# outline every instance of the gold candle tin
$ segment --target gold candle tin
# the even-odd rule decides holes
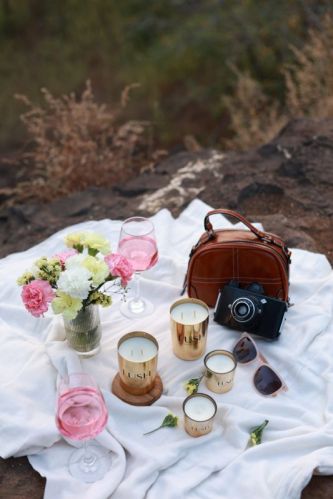
[[[205,382],[208,389],[216,393],[225,393],[231,390],[233,386],[234,376],[237,363],[235,356],[231,352],[224,350],[215,350],[210,352],[205,356],[204,360],[204,364],[206,369],[205,376]],[[223,372],[219,372],[211,367],[206,366],[209,359],[217,355],[223,355],[229,358],[233,361],[234,366],[230,370]]]
[[[206,348],[209,317],[209,308],[203,301],[192,298],[185,298],[177,301],[170,306],[170,318],[173,352],[179,358],[183,360],[194,360],[200,358],[204,353]],[[194,304],[195,307],[199,305],[207,311],[207,316],[203,319],[196,315],[195,310],[193,313],[193,317],[190,324],[186,320],[182,321],[182,315],[177,321],[171,316],[176,307],[183,304]]]
[[[217,411],[217,407],[216,403],[213,398],[208,395],[201,393],[196,393],[189,396],[185,399],[183,403],[184,423],[184,427],[186,431],[190,436],[195,437],[199,437],[209,433],[213,427],[213,422]],[[196,417],[193,413],[193,407],[191,411],[189,406],[193,400],[201,400],[205,405],[206,401],[210,402],[206,404],[208,409],[207,414],[208,415],[207,419],[201,419],[205,415],[201,413],[201,418],[200,414],[199,412],[196,420],[195,417]]]
[[[118,342],[118,360],[119,368],[120,384],[127,393],[134,395],[142,395],[151,391],[154,386],[157,372],[158,344],[157,340],[151,334],[141,331],[135,331],[124,335]],[[152,357],[142,361],[138,359],[132,360],[121,355],[119,351],[120,345],[131,338],[144,338],[153,342],[156,347],[156,352]],[[144,358],[145,353],[142,349],[142,357]]]

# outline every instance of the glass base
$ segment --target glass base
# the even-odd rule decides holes
[[[99,352],[100,350],[100,345],[99,345],[95,348],[87,352],[82,352],[77,350],[70,345],[69,342],[67,342],[69,347],[77,353],[77,355],[83,358],[88,358],[93,356]]]
[[[111,455],[109,451],[98,446],[90,445],[86,448],[84,447],[76,450],[72,453],[68,464],[70,473],[74,477],[81,481],[88,483],[92,483],[102,479],[111,466]],[[87,453],[88,458],[84,459],[84,455]]]
[[[141,299],[139,300],[131,299],[126,301],[121,304],[120,309],[121,313],[126,317],[131,318],[138,318],[147,316],[153,313],[154,309],[154,304],[149,301],[145,299]]]

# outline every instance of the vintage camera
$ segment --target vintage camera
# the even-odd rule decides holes
[[[286,302],[271,297],[265,296],[263,287],[257,283],[253,283],[245,288],[240,288],[239,283],[235,281],[231,281],[230,283],[222,288],[219,293],[214,313],[214,320],[220,324],[235,329],[258,335],[270,340],[274,340],[279,337],[287,308]]]

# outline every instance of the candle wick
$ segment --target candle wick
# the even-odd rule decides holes
[[[143,349],[141,349],[141,354],[143,357]]]
[[[194,311],[194,316],[196,319],[196,311]]]
[[[183,312],[181,312],[181,319],[183,319]]]
[[[131,355],[133,358],[134,354],[133,350],[131,350],[131,351]]]

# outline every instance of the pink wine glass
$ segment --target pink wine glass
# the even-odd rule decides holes
[[[156,241],[154,225],[149,219],[142,217],[133,217],[124,221],[122,225],[118,247],[118,252],[128,259],[132,265],[135,272],[133,280],[134,284],[134,297],[121,304],[121,312],[127,317],[131,318],[147,316],[153,312],[154,308],[153,304],[148,300],[141,297],[140,292],[140,273],[151,268],[157,263],[158,257],[158,251]]]
[[[84,446],[74,451],[71,455],[68,465],[71,475],[80,480],[86,482],[94,482],[102,478],[110,467],[110,455],[100,446],[88,444],[88,441],[93,439],[105,428],[108,418],[108,413],[103,396],[96,383],[92,377],[84,373],[75,373],[61,379],[58,388],[58,392],[56,416],[56,424],[61,434],[65,437],[73,440],[84,441]]]

